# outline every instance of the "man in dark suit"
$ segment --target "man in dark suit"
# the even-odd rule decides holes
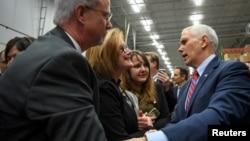
[[[186,81],[188,80],[189,76],[188,70],[182,67],[177,67],[179,66],[175,67],[172,79],[172,81],[174,85],[173,90],[174,94],[174,98],[177,102],[177,98],[178,99],[181,88]]]
[[[190,83],[189,79],[183,86],[180,92],[181,94],[175,109],[171,123],[166,126],[157,132],[147,133],[146,137],[131,139],[133,141],[185,141],[207,141],[209,136],[208,131],[208,125],[250,125],[250,101],[249,103],[250,95],[250,78],[248,69],[243,62],[235,61],[223,61],[215,55],[215,51],[218,45],[218,39],[215,31],[210,26],[204,25],[193,25],[193,26],[186,28],[182,31],[180,42],[181,44],[179,50],[185,61],[186,65],[193,67],[194,69],[198,71],[198,81],[192,95],[188,107],[185,107],[187,97],[187,93]]]
[[[0,92],[0,140],[5,141],[106,141],[105,133],[97,115],[98,109],[98,89],[96,77],[92,69],[86,59],[82,56],[82,52],[90,47],[101,43],[107,30],[112,27],[110,20],[111,16],[110,11],[110,0],[92,0],[88,1],[68,0],[56,0],[56,13],[53,22],[58,26],[44,36],[40,37],[35,41],[22,53],[18,54],[1,79]]]

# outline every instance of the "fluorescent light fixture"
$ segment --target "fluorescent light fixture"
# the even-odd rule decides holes
[[[140,11],[140,9],[138,5],[132,5],[132,9],[137,13],[141,12]]]
[[[171,65],[171,62],[167,61],[163,62],[167,65]]]
[[[170,64],[171,65],[167,64],[166,64],[169,69],[172,69],[172,65]]]
[[[161,56],[162,58],[162,60],[166,60],[167,58],[165,56]]]
[[[146,20],[141,20],[142,25],[147,26],[152,24],[153,23],[152,20],[148,19]]]
[[[159,53],[162,52],[162,49],[158,48],[158,51]]]
[[[152,30],[151,29],[150,25],[153,23],[152,20],[148,19],[149,20],[141,20],[142,25],[143,25],[145,30],[148,31]]]
[[[131,4],[137,4],[144,3],[143,0],[128,0],[128,3]]]
[[[159,35],[158,34],[157,34],[150,35],[151,38],[157,40],[155,39],[159,39]]]
[[[151,27],[149,26],[144,26],[144,28],[146,31],[150,31],[151,29]]]
[[[200,21],[193,21],[193,25],[197,25],[200,24]]]
[[[160,44],[155,40],[154,39],[152,45],[158,46]]]
[[[203,15],[201,14],[194,14],[196,15],[192,15],[188,18],[192,21],[198,21],[203,19]]]
[[[159,44],[155,47],[158,48],[163,48],[165,47],[161,44]]]
[[[202,4],[202,0],[194,0],[195,5],[197,6],[201,6]]]
[[[169,57],[162,56],[162,59],[165,61],[169,61],[170,60]]]
[[[167,55],[167,53],[163,51],[163,52],[158,53],[161,55],[165,55],[163,56]]]

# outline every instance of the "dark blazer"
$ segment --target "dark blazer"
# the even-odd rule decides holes
[[[228,61],[226,62],[221,60],[216,56],[208,65],[205,69],[197,84],[191,99],[189,107],[186,112],[184,107],[186,96],[190,82],[190,80],[184,84],[180,92],[181,94],[179,98],[173,115],[173,119],[172,123],[176,124],[171,126],[171,125],[166,128],[161,129],[168,137],[172,141],[206,141],[208,134],[208,125],[215,124],[221,125],[226,124],[250,124],[250,84],[249,71],[244,63],[236,61]]]
[[[0,140],[7,141],[93,141],[106,141],[103,128],[96,114],[94,104],[98,111],[98,89],[96,77],[87,60],[83,57],[81,53],[77,52],[70,39],[61,28],[57,27],[44,36],[40,37],[22,53],[16,56],[12,64],[1,78],[0,83]]]
[[[177,101],[178,88],[178,86],[173,86],[173,91],[174,97],[176,100]]]
[[[168,102],[167,102],[165,97],[164,94],[164,90],[161,84],[160,84],[156,82],[155,84],[156,84],[157,100],[157,101],[154,105],[154,107],[158,109],[160,113],[160,116],[156,119],[154,124],[154,128],[158,130],[166,125],[171,119],[171,114],[169,108]]]
[[[108,141],[120,141],[131,138],[135,137],[139,137],[143,136],[146,130],[142,131],[138,131],[137,117],[136,113],[133,107],[129,105],[126,101],[126,100],[122,95],[121,91],[119,88],[119,83],[115,82],[115,80],[111,79],[113,80],[98,80],[99,84],[100,98],[100,119],[105,131]]]
[[[172,113],[177,102],[177,100],[174,90],[174,86],[170,86],[169,90],[167,91],[164,90],[165,96],[165,98],[168,104],[169,112]]]

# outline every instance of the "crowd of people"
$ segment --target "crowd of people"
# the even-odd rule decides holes
[[[126,43],[123,31],[119,28],[113,28],[111,22],[112,14],[110,8],[110,0],[92,0],[86,1],[70,0],[57,0],[54,21],[56,27],[44,35],[37,38],[29,37],[15,37],[8,42],[5,49],[0,52],[0,67],[1,71],[0,84],[0,139],[6,141],[17,141],[21,140],[32,141],[153,141],[208,141],[208,125],[250,125],[250,71],[245,63],[238,61],[224,61],[215,55],[218,44],[218,38],[215,30],[210,26],[201,24],[187,27],[181,32],[179,52],[186,65],[194,68],[198,75],[194,81],[194,77],[189,77],[189,73],[185,67],[175,67],[172,77],[159,67],[159,55],[154,52],[144,52],[137,50],[131,50]],[[85,56],[81,55],[85,51]]]

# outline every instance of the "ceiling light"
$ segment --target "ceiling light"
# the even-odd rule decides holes
[[[169,57],[162,56],[164,57],[161,58],[165,61],[169,61],[170,60]]]
[[[141,20],[142,25],[147,26],[152,24],[152,20],[148,19],[146,20]]]
[[[165,61],[166,66],[167,65],[171,65],[172,64],[168,61]]]
[[[203,15],[201,14],[194,14],[196,15],[192,15],[188,18],[192,21],[198,21],[203,19]]]
[[[144,28],[146,31],[150,31],[151,30],[150,26],[144,26]]]
[[[165,56],[166,55],[168,54],[165,52],[160,52],[160,54]]]
[[[200,21],[193,21],[193,25],[197,25],[200,24]]]
[[[202,4],[202,0],[194,0],[195,5],[197,6],[201,6]]]
[[[150,35],[151,38],[155,40],[158,39],[159,39],[159,35],[158,34],[157,34]]]
[[[160,44],[155,47],[157,48],[163,48],[165,47],[161,44]]]
[[[160,44],[155,40],[154,39],[152,45],[157,46]]]
[[[128,0],[128,3],[131,4],[137,4],[144,3],[143,0]]]
[[[133,10],[137,13],[141,12],[140,11],[140,9],[138,5],[132,5]]]

